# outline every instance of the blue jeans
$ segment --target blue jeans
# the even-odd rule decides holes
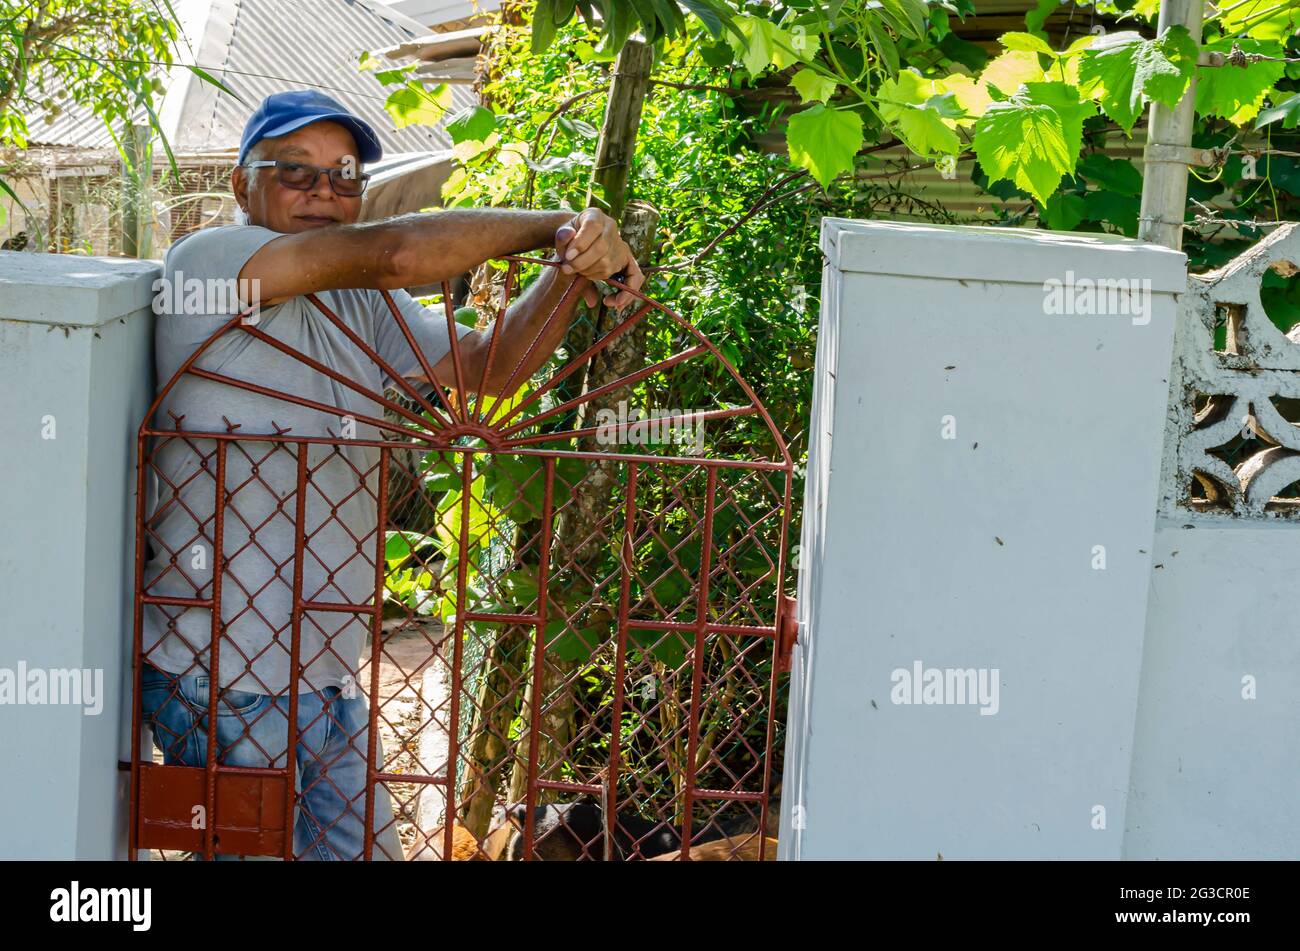
[[[364,696],[345,697],[337,686],[315,692],[300,690],[298,701],[298,747],[296,751],[295,789],[297,804],[293,835],[294,856],[300,860],[353,860],[363,858],[368,712]],[[173,675],[144,662],[141,672],[142,715],[151,723],[155,743],[168,765],[205,766],[207,745],[209,680],[207,672]],[[284,768],[289,700],[287,694],[277,696],[227,689],[219,693],[216,738],[219,763],[235,766]],[[376,785],[374,860],[403,860],[403,853],[386,788]],[[237,860],[241,856],[217,854],[217,860]],[[376,763],[382,763],[382,748],[377,751]]]

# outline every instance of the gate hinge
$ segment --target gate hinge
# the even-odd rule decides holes
[[[778,672],[788,672],[791,667],[792,653],[798,637],[797,600],[782,594],[779,601],[777,623],[777,644]]]

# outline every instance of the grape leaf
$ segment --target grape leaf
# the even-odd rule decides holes
[[[496,129],[496,117],[491,110],[480,105],[472,105],[457,111],[445,122],[445,128],[455,145],[464,141],[483,141]]]
[[[984,112],[992,101],[987,87],[960,73],[955,73],[933,81],[936,88],[936,93],[951,92],[958,105],[964,113],[963,117],[956,120],[958,125],[970,125]]]
[[[1137,0],[1131,11],[1132,13],[1146,18],[1154,22],[1158,16],[1160,0]]]
[[[420,82],[408,81],[404,86],[395,90],[384,103],[384,107],[391,117],[397,129],[416,124],[434,125],[440,121],[452,104],[452,91],[446,83],[439,84],[432,90],[426,90]]]
[[[1142,175],[1132,163],[1123,159],[1118,159],[1099,153],[1089,153],[1078,163],[1078,173],[1091,183],[1106,191],[1135,197],[1141,195],[1143,179]]]
[[[771,64],[780,69],[802,60],[810,60],[820,49],[819,35],[802,32],[793,34],[760,17],[744,16],[736,18],[735,23],[745,38],[744,42],[729,33],[727,39],[750,73],[756,77]]]
[[[1271,87],[1284,73],[1285,64],[1267,61],[1252,64],[1244,68],[1229,66],[1199,68],[1195,108],[1198,115],[1218,115],[1237,125],[1243,124],[1257,116]],[[1222,37],[1204,45],[1206,51],[1228,53],[1235,42],[1246,52],[1281,57],[1283,53],[1281,46],[1276,42],[1239,38]]]
[[[852,169],[854,156],[863,144],[862,118],[854,112],[830,108],[820,103],[790,117],[787,130],[787,143],[792,160],[799,166],[809,169],[824,188],[839,174]]]
[[[1260,112],[1255,127],[1257,129],[1280,120],[1284,129],[1294,129],[1300,119],[1300,94],[1296,94]]]
[[[999,37],[999,43],[1008,50],[1023,51],[1045,54],[1052,57],[1056,57],[1057,53],[1044,39],[1031,33],[1019,32],[1008,32]]]
[[[1050,83],[1027,83],[1022,91],[1004,101],[993,103],[975,125],[973,146],[979,161],[991,180],[1008,179],[1027,191],[1043,205],[1064,176],[1073,172],[1081,144],[1083,122],[1096,111],[1090,102],[1079,103],[1077,89]]]
[[[1038,55],[1032,52],[1011,50],[991,61],[980,76],[980,81],[986,85],[992,85],[1009,95],[1013,95],[1023,83],[1041,82],[1046,78],[1038,62]]]
[[[803,102],[819,101],[824,102],[835,93],[838,83],[833,79],[826,78],[818,74],[815,70],[804,68],[795,73],[790,81],[792,86],[799,92]]]
[[[1026,14],[1025,21],[1027,29],[1032,33],[1036,33],[1042,30],[1046,20],[1061,4],[1062,0],[1036,0],[1035,8]]]
[[[1083,196],[1072,193],[1054,194],[1047,200],[1041,220],[1053,231],[1072,231],[1087,215],[1087,203]]]
[[[878,95],[880,114],[894,129],[911,151],[922,156],[955,154],[961,151],[961,143],[954,129],[954,120],[964,116],[953,92],[936,92],[934,82],[909,69],[901,72],[896,79],[887,80],[881,84]]]
[[[1182,96],[1193,73],[1197,57],[1197,46],[1185,28],[1175,25],[1157,40],[1148,40],[1135,36],[1126,42],[1083,51],[1079,66],[1080,91],[1099,100],[1102,108],[1129,135],[1148,98],[1172,108]]]
[[[896,32],[907,39],[922,39],[926,34],[926,24],[928,13],[927,5],[921,0],[879,0],[878,4],[870,4],[866,6],[875,7],[870,12],[881,17]]]
[[[1275,0],[1237,0],[1224,6],[1221,20],[1225,35],[1235,35],[1245,33],[1250,37],[1262,40],[1285,40],[1295,32],[1297,19],[1300,9],[1293,5],[1280,4]]]
[[[1109,222],[1130,237],[1137,235],[1137,225],[1140,208],[1140,197],[1104,190],[1089,190],[1084,197],[1087,204],[1087,220]]]

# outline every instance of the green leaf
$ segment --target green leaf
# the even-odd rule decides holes
[[[214,86],[241,103],[247,104],[246,100],[223,82],[210,74],[199,66],[190,64],[182,64],[202,80]]]
[[[923,0],[878,0],[879,12],[893,29],[907,39],[919,40],[925,37],[927,30],[928,7]]]
[[[1087,220],[1110,223],[1118,228],[1122,233],[1131,237],[1136,236],[1138,219],[1140,208],[1140,197],[1104,190],[1089,190],[1084,197],[1087,204]]]
[[[1036,0],[1036,6],[1026,14],[1025,21],[1027,29],[1032,33],[1036,33],[1042,30],[1046,20],[1061,4],[1061,0]]]
[[[394,121],[395,127],[399,129],[416,124],[436,125],[442,119],[452,104],[452,91],[446,83],[440,84],[430,91],[425,89],[419,82],[409,81],[402,87],[391,93],[385,102],[384,107]]]
[[[961,142],[952,123],[965,115],[952,92],[931,93],[934,83],[911,69],[900,72],[896,79],[883,81],[879,90],[878,99],[880,114],[897,132],[900,137],[914,153],[924,156],[956,154],[961,151]]]
[[[465,141],[484,141],[497,127],[496,115],[489,109],[480,105],[466,107],[451,114],[444,126],[455,145]]]
[[[681,0],[682,4],[688,8],[704,25],[713,38],[719,37],[723,30],[724,26],[734,31],[736,27],[733,20],[729,17],[723,18],[716,8],[703,0]]]
[[[576,0],[559,0],[555,5],[553,17],[556,24],[561,26],[566,24],[573,16],[576,9]]]
[[[566,132],[574,138],[594,139],[598,137],[598,130],[587,122],[567,116],[561,115],[557,121],[558,125]]]
[[[1141,196],[1143,176],[1132,163],[1126,160],[1113,158],[1100,153],[1089,153],[1079,162],[1077,172],[1089,182],[1106,191],[1132,196]]]
[[[545,52],[555,37],[558,26],[556,15],[558,4],[557,0],[538,0],[533,17],[531,36],[531,51],[535,55]]]
[[[897,46],[883,26],[872,18],[866,18],[866,23],[871,43],[877,53],[885,62],[888,75],[892,76],[898,74],[900,67],[900,61]]]
[[[999,41],[1007,50],[1024,51],[1044,54],[1055,58],[1058,54],[1044,39],[1031,33],[1017,32],[1009,32],[999,37]]]
[[[1221,19],[1223,30],[1229,36],[1245,33],[1254,39],[1284,41],[1296,32],[1297,20],[1300,10],[1295,4],[1282,3],[1277,0],[1233,0],[1220,5],[1223,11]]]
[[[675,37],[684,32],[686,28],[685,17],[677,3],[672,0],[653,0],[653,4],[657,12],[658,18],[663,27],[666,36]]]
[[[992,86],[1009,96],[1015,94],[1021,85],[1032,82],[1042,82],[1045,77],[1036,54],[1028,51],[1011,50],[1002,54],[988,64],[980,76],[980,81],[987,86]]]
[[[983,48],[960,37],[955,33],[950,33],[942,39],[938,45],[938,49],[948,58],[964,66],[974,73],[982,72],[989,60],[988,54]]]
[[[546,651],[554,651],[557,656],[571,663],[589,661],[601,641],[603,632],[594,627],[574,629],[567,626],[568,621],[556,620],[545,625]]]
[[[1137,0],[1132,9],[1131,12],[1155,22],[1158,16],[1160,0]]]
[[[1172,108],[1182,96],[1193,74],[1197,57],[1197,46],[1185,28],[1178,26],[1170,29],[1159,40],[1145,40],[1135,35],[1131,40],[1116,45],[1087,49],[1082,52],[1079,67],[1080,90],[1085,94],[1098,99],[1104,111],[1129,134],[1149,98]]]
[[[629,631],[629,641],[643,651],[649,652],[654,658],[664,664],[670,669],[677,669],[684,663],[687,652],[692,648],[692,642],[688,635],[678,631],[650,631],[634,628]]]
[[[540,517],[544,500],[545,482],[542,472],[541,458],[537,456],[520,456],[509,454],[495,454],[484,470],[487,491],[494,504],[517,524]]]
[[[403,530],[386,532],[385,553],[385,559],[390,570],[401,564],[414,553],[429,548],[435,548],[439,545],[437,539],[414,531]]]
[[[1255,129],[1280,121],[1284,129],[1294,129],[1300,119],[1300,94],[1296,94],[1260,112],[1255,125]]]
[[[782,29],[769,21],[760,17],[745,16],[737,18],[736,24],[745,39],[727,38],[751,75],[757,76],[769,66],[784,68],[795,63],[812,59],[819,50],[821,40],[816,33],[801,33],[797,35]]]
[[[653,45],[662,33],[660,22],[651,0],[628,0],[639,24],[647,43]]]
[[[854,156],[863,145],[863,129],[861,116],[847,110],[832,109],[820,103],[790,117],[787,130],[787,143],[791,158],[796,165],[808,169],[824,188],[840,174],[852,170]]]
[[[1042,219],[1052,231],[1071,231],[1086,217],[1087,205],[1085,198],[1077,193],[1053,194],[1046,203]]]
[[[1243,125],[1258,114],[1270,89],[1284,73],[1284,63],[1266,61],[1252,64],[1244,68],[1230,66],[1198,68],[1195,111],[1200,115],[1214,115],[1222,117],[1237,125]],[[1205,51],[1229,53],[1235,41],[1245,52],[1280,57],[1284,54],[1279,43],[1242,38],[1235,40],[1224,36],[1205,45]]]
[[[600,51],[616,54],[620,51],[635,28],[638,21],[631,8],[626,2],[613,2],[601,7],[604,14],[605,31],[597,48]]]
[[[1091,103],[1079,103],[1076,89],[1064,85],[1047,83],[1030,83],[1020,92],[1004,101],[992,103],[976,124],[973,145],[980,164],[991,180],[1008,179],[1044,204],[1063,176],[1073,172],[1081,144],[1083,123],[1094,111]]]
[[[444,458],[434,461],[434,456],[443,456],[443,453],[430,453],[425,456],[423,474],[423,488],[426,493],[436,493],[459,492],[462,484],[462,478],[460,464],[454,463]]]
[[[793,75],[790,81],[792,86],[799,92],[803,102],[820,101],[825,103],[836,91],[838,84],[834,79],[825,78],[812,69],[808,68],[803,68]]]

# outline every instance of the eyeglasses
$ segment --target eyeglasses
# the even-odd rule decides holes
[[[277,179],[282,186],[297,190],[308,191],[314,187],[321,173],[327,174],[332,188],[336,194],[342,197],[358,197],[364,192],[370,178],[370,173],[357,174],[350,169],[320,167],[295,161],[275,160],[262,160],[244,163],[244,168],[277,167]]]

